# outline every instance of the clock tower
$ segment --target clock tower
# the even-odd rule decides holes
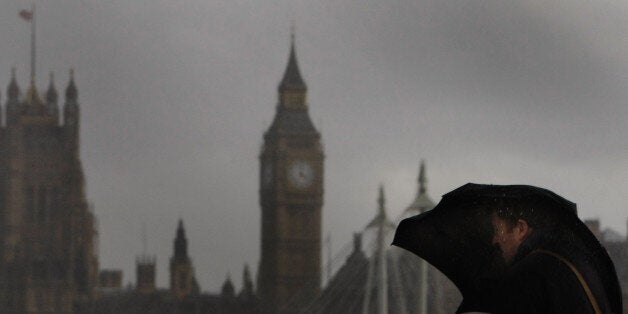
[[[260,204],[262,213],[261,238],[261,257],[258,274],[258,293],[263,304],[263,311],[270,313],[294,312],[306,302],[313,300],[320,291],[321,267],[321,221],[323,198],[323,161],[324,157],[320,134],[310,120],[306,98],[307,87],[300,74],[296,56],[293,33],[288,63],[282,80],[278,88],[278,102],[274,119],[271,125],[264,135],[264,143],[260,155]]]

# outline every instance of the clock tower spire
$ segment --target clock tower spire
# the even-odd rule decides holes
[[[293,32],[288,62],[283,77],[278,87],[278,102],[273,122],[264,135],[264,143],[260,155],[260,203],[262,214],[261,239],[261,256],[258,274],[258,290],[265,312],[272,313],[281,313],[294,312],[307,301],[315,298],[320,291],[321,269],[321,222],[323,198],[323,161],[324,157],[320,134],[311,121],[306,100],[307,87],[301,75],[297,61],[295,42]]]

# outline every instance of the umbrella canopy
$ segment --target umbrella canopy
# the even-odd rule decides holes
[[[408,250],[429,262],[446,275],[458,288],[465,299],[472,299],[478,302],[491,302],[482,298],[486,291],[492,287],[505,268],[498,249],[492,245],[493,229],[491,223],[491,214],[494,209],[515,206],[527,206],[534,209],[534,216],[545,223],[544,227],[560,237],[565,244],[559,253],[569,260],[585,261],[588,269],[594,269],[603,284],[604,293],[608,298],[612,312],[621,313],[621,292],[613,264],[606,251],[592,233],[577,216],[575,204],[546,189],[524,185],[483,185],[469,183],[443,196],[438,205],[432,210],[404,220],[399,224],[392,244]]]

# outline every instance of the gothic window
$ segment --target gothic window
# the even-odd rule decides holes
[[[44,295],[42,291],[38,290],[35,293],[35,298],[36,306],[39,310],[43,310],[44,306]]]
[[[28,221],[35,221],[36,217],[35,200],[35,192],[34,187],[31,186],[26,188],[26,211],[28,218],[27,216]]]
[[[183,271],[179,273],[179,289],[181,290],[185,290],[187,285],[187,276],[186,272]]]
[[[68,257],[70,254],[70,249],[69,245],[71,237],[71,232],[70,228],[66,228],[68,227],[62,229],[62,240],[63,246],[64,256]]]
[[[50,194],[49,198],[50,200],[49,215],[49,219],[50,217],[55,212],[56,212],[59,206],[59,189],[56,187],[54,187],[50,189]]]
[[[37,280],[45,280],[47,277],[47,266],[45,261],[41,260],[37,260],[32,263],[33,275],[34,279]]]
[[[41,185],[38,192],[37,209],[37,216],[36,221],[39,222],[43,222],[46,220],[47,202],[47,197],[46,193],[47,191],[46,187],[42,186]]]
[[[63,261],[55,261],[53,265],[53,275],[55,279],[60,280],[65,278],[66,276],[67,271],[66,268],[67,267]]]
[[[84,248],[80,248],[76,250],[76,255],[74,273],[74,279],[77,284],[79,291],[84,292],[88,289],[88,282],[86,265],[85,256],[85,252]]]
[[[23,138],[25,145],[28,150],[30,150],[32,146],[32,128],[30,127],[25,127],[23,131]]]
[[[290,233],[294,237],[300,239],[306,238],[314,234],[314,214],[315,209],[311,206],[303,205],[298,206],[291,206],[289,212],[288,211],[289,218],[292,223],[288,226]]]
[[[10,294],[11,295],[7,296],[6,301],[6,307],[10,309],[11,308],[13,308],[14,304],[14,296]]]
[[[3,216],[1,213],[5,206],[5,187],[0,182],[0,217]],[[0,173],[0,177],[5,177],[5,174],[1,172]],[[0,222],[1,224],[1,220]]]

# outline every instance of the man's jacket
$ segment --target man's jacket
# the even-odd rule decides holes
[[[512,264],[506,272],[494,295],[495,307],[492,312],[496,314],[537,313],[561,313],[584,314],[595,313],[592,301],[596,304],[601,313],[611,313],[609,304],[605,295],[603,285],[590,260],[583,253],[581,245],[568,238],[557,236],[555,232],[549,232],[533,231],[531,235],[522,243]]]

